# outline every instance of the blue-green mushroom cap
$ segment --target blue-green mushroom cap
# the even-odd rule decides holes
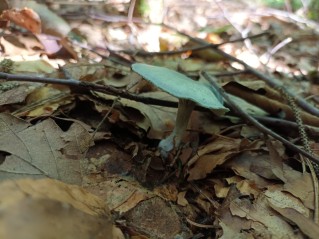
[[[138,63],[133,63],[132,66],[132,70],[140,75],[145,79],[153,84],[157,87],[166,92],[179,99],[183,99],[190,100],[201,106],[212,110],[216,115],[222,115],[229,111],[229,109],[223,106],[222,102],[218,98],[214,92],[216,90],[208,84],[192,80],[192,79],[176,71],[163,67],[155,66],[146,64]]]

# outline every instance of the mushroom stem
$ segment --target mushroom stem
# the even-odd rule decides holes
[[[176,120],[175,127],[171,134],[166,138],[160,141],[159,146],[160,151],[161,155],[163,158],[167,158],[168,154],[171,150],[180,146],[184,132],[186,131],[190,116],[193,109],[196,103],[192,101],[187,99],[180,99],[178,104],[178,108]]]

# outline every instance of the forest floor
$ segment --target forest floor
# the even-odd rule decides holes
[[[141,13],[128,1],[69,1],[38,4],[31,1],[12,2],[13,6],[2,6],[2,21],[0,75],[0,171],[0,199],[0,237],[13,234],[12,238],[27,238],[20,235],[42,238],[51,235],[55,238],[177,238],[319,238],[318,192],[319,154],[319,23],[308,20],[296,14],[255,5],[244,1],[165,1],[165,6],[158,1],[150,1],[150,9]],[[174,130],[178,98],[157,88],[132,70],[130,66],[136,62],[159,66],[177,71],[212,88],[219,105],[222,100],[229,111],[218,116],[215,111],[196,106],[192,113],[181,146],[170,151],[167,157],[163,157],[158,147],[159,142]],[[150,77],[165,79],[165,68],[156,73],[150,70]],[[14,229],[12,222],[21,227],[21,231]],[[186,89],[193,95],[195,89]]]

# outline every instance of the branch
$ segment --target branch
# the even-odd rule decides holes
[[[214,88],[218,90],[226,101],[233,112],[237,112],[242,118],[248,121],[253,125],[259,130],[264,133],[268,135],[270,135],[281,142],[289,148],[295,152],[299,153],[308,158],[313,162],[319,165],[319,158],[313,155],[298,147],[289,141],[279,135],[263,125],[239,107],[238,107],[236,103],[232,101],[230,97],[228,95],[215,81],[208,73],[204,71],[202,74],[205,79],[212,84]]]
[[[79,88],[86,90],[90,90],[117,96],[128,99],[140,102],[147,104],[157,105],[177,108],[179,103],[164,100],[147,97],[144,97],[130,93],[125,90],[118,89],[114,87],[87,82],[83,82],[78,80],[72,79],[62,79],[43,77],[35,76],[21,75],[11,74],[0,72],[0,80],[3,79],[9,81],[13,81],[34,82],[54,84],[64,85],[72,87]]]

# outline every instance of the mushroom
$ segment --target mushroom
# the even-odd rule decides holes
[[[180,146],[184,132],[185,132],[188,124],[191,113],[196,104],[212,110],[216,115],[222,115],[230,110],[223,106],[221,97],[219,97],[215,90],[211,85],[203,83],[204,82],[195,81],[180,73],[170,69],[141,63],[136,63],[132,65],[132,70],[140,75],[145,79],[153,84],[157,87],[173,96],[177,97],[179,100],[176,121],[174,129],[168,137],[160,141],[159,146],[158,146],[162,157],[166,159],[170,151]]]

